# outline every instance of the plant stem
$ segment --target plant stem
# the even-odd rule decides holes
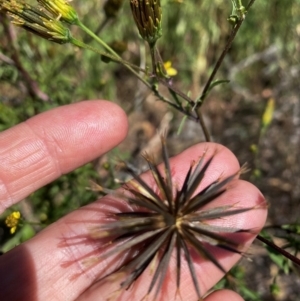
[[[299,266],[300,266],[300,259],[294,256],[288,252],[283,249],[279,247],[275,244],[267,239],[266,239],[260,235],[257,235],[256,239],[257,239],[264,243],[271,248],[287,258]]]
[[[222,64],[224,59],[232,45],[233,42],[241,26],[245,19],[246,18],[240,18],[232,30],[229,38],[222,53],[221,54],[206,84],[201,95],[200,96],[196,101],[196,108],[200,107],[208,93],[210,86],[215,77],[216,74]],[[254,4],[255,0],[251,0],[247,6],[246,10],[248,11],[253,4]]]
[[[48,77],[49,78],[50,78],[56,74],[60,73],[72,60],[74,57],[74,53],[72,53],[70,54],[64,58],[64,60],[52,71]],[[95,34],[98,35],[104,28],[108,23],[110,19],[111,18],[105,18],[104,20],[98,27],[95,31]],[[86,43],[87,43],[91,42],[93,38],[90,36],[88,36],[83,38],[83,42]]]
[[[178,99],[177,95],[181,97],[189,103],[192,107],[195,103],[195,102],[185,94],[179,90],[172,86],[172,82],[171,78],[167,75],[167,72],[164,66],[163,60],[161,56],[157,47],[153,45],[153,50],[149,44],[151,53],[152,65],[154,66],[155,70],[154,74],[156,75],[158,81],[167,87],[170,93],[174,99],[177,104],[181,106],[181,104]],[[158,74],[157,70],[157,66],[160,71]]]
[[[116,57],[112,55],[102,51],[96,48],[84,43],[84,42],[72,37],[71,39],[71,43],[81,48],[89,49],[90,50],[94,52],[110,59],[115,62],[116,62],[120,63],[124,65],[128,65],[132,67],[133,68],[138,68],[138,67],[124,60],[117,58]]]
[[[210,142],[211,141],[211,137],[204,121],[202,113],[201,114],[200,110],[197,110],[197,116],[201,127],[203,131],[203,133],[205,137],[206,142]]]
[[[196,100],[196,104],[197,108],[199,108],[203,102],[209,90],[211,84],[214,79],[217,72],[222,64],[225,57],[231,47],[233,41],[236,36],[236,35],[244,20],[242,19],[238,21],[238,22],[231,32],[231,34],[226,44],[224,49],[221,54],[206,84],[200,97]]]
[[[121,59],[121,57],[108,45],[100,38],[96,35],[88,28],[81,22],[78,19],[77,25],[85,32],[94,39],[110,53],[111,53],[111,56],[104,53],[100,53],[100,51],[86,44],[75,39],[72,40],[74,40],[81,43],[81,45],[79,45],[75,44],[80,47],[86,48],[101,54],[102,55],[107,56],[113,60],[117,61],[123,65],[129,70],[140,80],[150,89],[151,89],[151,84],[146,81],[140,74],[133,69],[133,65]],[[134,66],[137,68],[139,67]]]
[[[149,43],[150,55],[151,55],[152,69],[153,75],[154,75],[158,77],[157,70],[158,65],[157,67],[157,65],[155,51],[155,45],[150,45]]]
[[[201,111],[201,106],[209,91],[211,85],[219,69],[222,64],[224,59],[232,45],[233,42],[241,26],[244,21],[244,18],[240,18],[238,22],[235,25],[231,32],[231,34],[225,46],[225,47],[216,63],[216,64],[204,88],[202,93],[196,100],[194,110],[195,110],[202,128],[207,141],[210,141],[211,139],[203,119]],[[248,9],[254,4],[255,0],[251,0],[247,6],[246,10],[250,10]]]

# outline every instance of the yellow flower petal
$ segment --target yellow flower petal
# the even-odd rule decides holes
[[[164,63],[164,67],[167,73],[167,75],[171,77],[177,75],[177,73],[178,73],[176,69],[172,67],[172,65],[171,61],[167,61]]]

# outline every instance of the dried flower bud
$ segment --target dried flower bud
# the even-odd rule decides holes
[[[123,2],[123,0],[107,0],[105,4],[104,5],[104,11],[107,18],[112,18],[116,17],[118,13],[122,6]]]
[[[71,40],[71,35],[69,31],[60,21],[53,19],[53,17],[43,11],[32,6],[26,3],[19,1],[11,0],[9,1],[4,1],[1,5],[1,9],[7,12],[14,19],[13,22],[16,25],[22,27],[27,30],[45,39],[61,44],[67,43]]]
[[[57,19],[66,22],[70,24],[76,24],[78,20],[78,16],[76,11],[75,10],[72,6],[68,4],[68,1],[64,0],[37,0],[39,3]]]
[[[161,9],[160,0],[130,0],[131,8],[135,22],[138,28],[139,32],[143,39],[147,41],[150,45],[154,45],[158,38],[162,37],[162,31],[161,22],[162,14]]]

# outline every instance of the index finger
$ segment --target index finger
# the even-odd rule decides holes
[[[0,214],[7,208],[24,198],[34,191],[66,173],[92,160],[111,149],[123,140],[127,132],[127,119],[123,110],[112,102],[102,101],[86,101],[56,108],[38,115],[12,128],[0,133]]]

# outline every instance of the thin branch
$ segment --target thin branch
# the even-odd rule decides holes
[[[300,259],[291,254],[278,246],[272,242],[267,239],[266,239],[260,235],[259,235],[255,238],[257,239],[264,243],[268,246],[282,255],[290,260],[297,265],[300,266]]]
[[[213,80],[214,80],[215,76],[223,62],[224,59],[232,45],[237,33],[241,26],[244,20],[245,19],[242,19],[238,21],[238,22],[232,30],[229,38],[226,45],[217,62],[207,82],[200,97],[196,100],[196,105],[198,109],[202,104],[202,103],[205,98]]]
[[[204,122],[201,110],[201,106],[206,96],[209,91],[211,85],[219,69],[222,64],[224,59],[232,45],[233,42],[241,26],[245,19],[246,18],[240,18],[238,22],[237,22],[232,30],[229,38],[222,53],[217,61],[215,66],[203,90],[202,94],[198,98],[196,101],[195,107],[196,113],[203,131],[206,138],[206,141],[211,141],[211,139],[206,126]],[[248,5],[246,9],[248,11],[253,4],[254,4],[255,0],[251,0]]]
[[[223,62],[224,59],[232,45],[233,42],[241,26],[245,19],[246,18],[240,18],[232,30],[229,38],[222,53],[221,54],[211,74],[205,86],[201,95],[197,100],[196,103],[197,107],[200,107],[208,92],[212,82],[214,80],[215,76]],[[255,0],[251,0],[247,6],[246,11],[248,11],[253,4],[254,4]]]
[[[72,63],[74,57],[74,53],[72,51],[72,53],[67,55],[62,61],[49,76],[49,78],[50,78],[55,75],[60,73],[63,70],[71,63]],[[105,18],[99,25],[97,29],[94,31],[95,35],[99,35],[108,23],[109,20],[110,22],[110,18]],[[83,42],[87,44],[91,42],[93,38],[90,36],[86,36],[83,38]]]

